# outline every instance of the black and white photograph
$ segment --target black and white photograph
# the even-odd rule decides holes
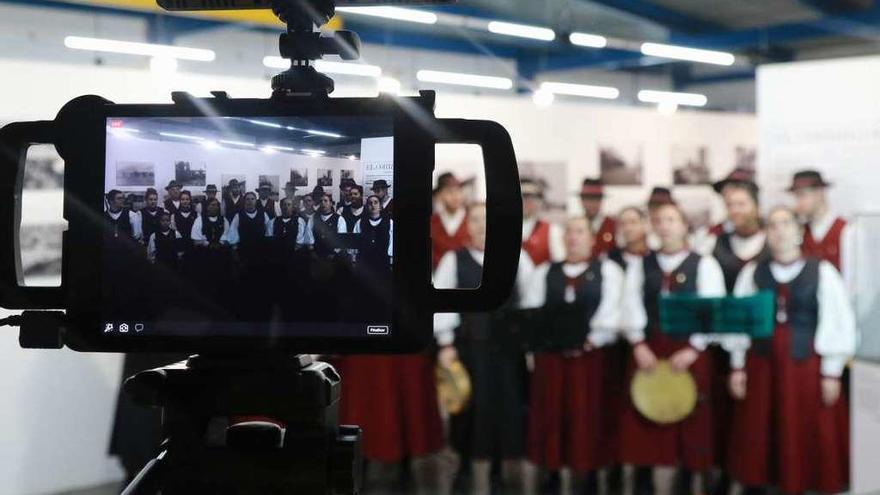
[[[563,161],[521,161],[518,163],[520,179],[532,179],[538,182],[544,191],[545,205],[545,215],[548,220],[561,222],[565,220],[568,194],[567,185],[568,163]]]
[[[116,171],[115,175],[116,181],[116,185],[121,187],[132,186],[148,186],[155,187],[155,164],[149,162],[127,161],[116,162]]]
[[[262,184],[267,183],[271,184],[271,189],[270,196],[277,197],[279,193],[280,189],[279,187],[280,177],[279,175],[259,175],[258,181],[259,181],[258,185]]]
[[[309,184],[309,169],[305,167],[293,167],[290,172],[290,181],[294,187],[307,187]]]
[[[203,163],[193,163],[189,161],[175,161],[175,180],[184,187],[191,186],[197,186],[201,187],[206,185],[206,165]]]
[[[334,185],[333,176],[333,171],[330,169],[322,169],[318,168],[317,171],[317,185],[324,187],[330,187]]]
[[[640,143],[621,143],[617,144],[607,144],[599,146],[599,155],[600,175],[604,185],[641,185],[643,178],[644,146]]]
[[[243,174],[221,174],[222,193],[224,198],[229,193],[228,188],[229,182],[233,180],[238,181],[240,190],[241,192],[248,191],[247,186],[247,176]]]
[[[354,170],[350,169],[342,169],[340,172],[340,180],[341,182],[346,180],[347,179],[353,180],[355,176],[354,174]]]
[[[59,189],[63,187],[64,171],[64,162],[58,154],[53,145],[33,145],[27,149],[26,167],[22,185],[24,189]]]
[[[742,169],[751,171],[755,171],[757,151],[754,146],[737,146],[734,148],[735,164],[734,169]]]
[[[678,144],[674,144],[671,149],[671,160],[674,182],[675,185],[709,185],[712,181],[711,167],[709,163],[709,158],[708,147],[704,145]]]

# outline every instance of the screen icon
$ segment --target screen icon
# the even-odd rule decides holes
[[[104,333],[109,333],[113,331],[114,329],[114,324],[112,323],[106,323],[104,329]]]
[[[390,331],[388,326],[371,325],[367,327],[367,335],[389,335]]]
[[[119,332],[122,333],[128,333],[129,331],[129,326],[127,323],[123,323],[119,325]]]
[[[134,326],[135,331],[138,332],[142,332],[144,329],[144,324],[140,323],[136,323]]]

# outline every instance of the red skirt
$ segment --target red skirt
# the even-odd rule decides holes
[[[568,358],[559,353],[538,353],[535,357],[535,368],[531,382],[529,429],[528,434],[528,454],[531,461],[549,470],[557,470],[566,466],[577,472],[589,472],[604,467],[612,460],[614,451],[607,426],[609,417],[615,412],[608,407],[607,386],[605,381],[606,367],[606,352],[602,348],[574,357]]]
[[[842,491],[848,484],[849,441],[847,404],[843,396],[831,407],[823,405],[821,395],[821,358],[814,354],[804,360],[796,361],[790,355],[790,328],[786,325],[776,325],[769,356],[759,356],[751,351],[746,362],[747,392],[745,399],[737,403],[731,432],[728,468],[733,478],[749,488],[777,484],[783,493],[802,493],[808,491],[835,493]]]
[[[623,462],[639,466],[673,466],[680,465],[692,471],[705,471],[712,467],[714,454],[713,421],[711,390],[711,382],[712,378],[710,361],[706,353],[702,353],[689,369],[696,382],[698,395],[696,407],[691,415],[679,423],[668,425],[657,424],[643,417],[636,409],[628,394],[625,406],[622,410],[620,440],[621,458]],[[653,352],[661,359],[668,358],[677,351],[687,347],[687,342],[675,341],[663,335],[658,335],[646,341]],[[627,373],[627,384],[631,382],[637,366],[631,355]]]
[[[387,463],[396,462],[406,457],[417,457],[436,452],[444,448],[443,432],[438,403],[433,360],[426,354],[391,356],[351,356],[335,359],[333,363],[343,379],[340,412],[340,423],[358,425],[362,428],[363,450],[364,456],[370,460]]]

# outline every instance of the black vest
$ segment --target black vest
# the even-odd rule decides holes
[[[222,236],[223,236],[225,228],[223,217],[219,216],[216,221],[210,221],[207,215],[202,215],[202,235],[206,238],[209,243],[214,244],[219,243]]]
[[[608,259],[616,263],[620,267],[625,271],[627,267],[627,264],[624,258],[622,249],[618,247],[613,247],[607,254]]]
[[[239,251],[243,257],[253,257],[250,259],[261,256],[260,248],[265,241],[265,234],[266,230],[265,215],[261,212],[257,211],[254,218],[250,218],[247,213],[241,212],[238,217]]]
[[[264,207],[261,202],[262,201],[257,200],[257,211],[265,213],[269,218],[270,220],[274,220],[276,217],[275,202],[272,198],[268,198]]]
[[[156,262],[173,267],[177,265],[178,259],[177,253],[182,250],[181,239],[177,239],[176,233],[172,228],[167,236],[157,231],[153,237],[156,253]]]
[[[718,236],[713,255],[718,261],[722,269],[725,281],[726,290],[729,294],[733,291],[737,278],[740,272],[745,265],[752,260],[744,260],[740,258],[734,253],[731,242],[732,233],[724,232]],[[769,259],[770,255],[769,249],[765,243],[762,249],[754,259],[758,261]]]
[[[335,213],[331,214],[329,218],[323,220],[320,213],[316,213],[313,222],[313,232],[315,244],[314,248],[317,255],[324,257],[335,254],[335,249],[342,247],[337,231],[338,227],[339,215]]]
[[[235,215],[244,211],[244,195],[239,196],[238,201],[233,201],[230,195],[226,195],[223,199],[223,203],[225,212],[225,216],[227,220],[231,222]]]
[[[164,210],[170,212],[168,213],[173,215],[173,214],[177,212],[179,208],[178,207],[174,205],[173,201],[171,199],[167,199],[164,203]]]
[[[343,208],[341,215],[346,223],[346,229],[349,234],[353,233],[355,225],[360,218],[365,218],[363,209],[360,215],[354,215],[352,208],[348,207],[349,208]]]
[[[601,262],[591,262],[586,270],[575,279],[575,302],[566,302],[565,296],[568,279],[563,270],[563,263],[552,263],[546,277],[546,296],[544,310],[546,314],[546,348],[553,350],[579,349],[584,343],[590,328],[590,322],[600,303],[602,295],[602,283]]]
[[[775,313],[778,317],[784,314],[791,330],[791,357],[797,360],[808,359],[814,350],[814,339],[818,321],[819,302],[817,297],[819,285],[819,273],[820,261],[814,258],[808,258],[804,267],[800,274],[787,284],[788,288],[788,299],[782,299],[780,292],[781,285],[774,278],[770,269],[770,260],[759,261],[753,278],[759,290],[771,290],[777,295]],[[755,340],[754,350],[759,354],[766,355],[769,349],[769,339]]]
[[[658,262],[657,253],[652,253],[643,259],[644,280],[643,297],[648,320],[646,335],[659,330],[659,300],[663,291],[664,274]],[[699,254],[691,252],[684,260],[669,276],[669,293],[697,293],[697,281],[699,264],[701,258]]]
[[[191,211],[188,217],[184,217],[180,211],[179,211],[174,214],[174,224],[176,229],[181,235],[184,240],[191,240],[192,229],[197,215],[194,211]]]
[[[280,247],[284,248],[295,249],[299,232],[299,217],[295,216],[288,220],[288,222],[284,222],[282,217],[276,217],[273,221],[273,235],[274,243]]]
[[[360,226],[361,233],[358,239],[358,244],[359,250],[358,257],[358,261],[368,264],[370,266],[383,269],[388,269],[390,265],[390,260],[388,254],[388,250],[390,242],[390,219],[386,217],[380,217],[380,223],[374,226],[366,216],[362,216]]]
[[[151,214],[145,209],[140,210],[142,221],[142,228],[143,238],[147,243],[149,240],[151,235],[159,231],[159,221],[161,214],[165,211],[161,208],[157,208],[155,214]]]
[[[106,227],[105,233],[107,237],[116,239],[126,236],[131,238],[133,233],[133,229],[128,208],[123,208],[118,218],[117,219],[113,219],[109,211],[105,211],[104,215]]]

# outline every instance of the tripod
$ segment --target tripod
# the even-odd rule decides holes
[[[163,451],[145,466],[124,491],[123,495],[163,493],[167,495],[204,493],[237,495],[250,494],[357,494],[361,482],[360,431],[358,427],[338,426],[338,406],[341,382],[339,376],[329,364],[314,361],[308,356],[259,355],[251,357],[194,356],[183,362],[139,373],[125,381],[124,389],[139,405],[163,408]]]

